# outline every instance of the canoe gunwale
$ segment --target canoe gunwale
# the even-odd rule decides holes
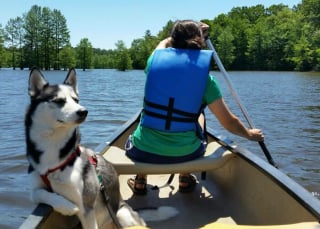
[[[39,228],[41,228],[41,226],[46,220],[49,216],[49,215],[53,213],[54,209],[50,206],[45,204],[38,204],[36,207],[28,217],[19,228],[20,229]]]

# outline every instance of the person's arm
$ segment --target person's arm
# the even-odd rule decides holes
[[[171,47],[171,42],[172,38],[170,37],[169,37],[165,39],[159,42],[159,43],[155,49],[161,49]]]
[[[226,104],[223,99],[224,98],[220,98],[215,100],[215,101],[208,105],[208,107],[210,110],[216,117],[220,123],[225,129],[234,134],[241,136],[253,141],[262,141],[264,140],[264,136],[261,130],[259,129],[249,129],[242,123],[240,119],[231,112]]]

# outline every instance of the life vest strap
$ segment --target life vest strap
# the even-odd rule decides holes
[[[187,112],[177,109],[174,108],[174,98],[169,98],[169,102],[167,106],[151,102],[144,99],[145,104],[144,113],[147,115],[161,119],[166,120],[165,127],[166,130],[170,130],[171,122],[197,123],[199,114]],[[160,110],[166,111],[166,114],[163,114],[152,111],[146,109],[146,106]],[[180,115],[185,117],[177,117],[174,115]]]
[[[172,107],[168,107],[168,106],[159,104],[149,101],[144,98],[144,101],[145,105],[150,107],[165,111],[172,111],[172,113],[183,116],[191,118],[195,118],[197,119],[199,114],[197,113],[192,113],[177,109],[174,108],[172,104]],[[169,102],[169,106],[170,106],[170,100]],[[171,97],[170,99],[172,99]]]

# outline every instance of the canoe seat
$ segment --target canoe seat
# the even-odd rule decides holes
[[[120,174],[135,174],[139,173],[148,174],[163,174],[180,173],[197,172],[201,172],[215,169],[220,167],[224,165],[228,159],[229,159],[233,156],[231,152],[226,149],[222,146],[215,142],[212,142],[208,144],[204,157],[199,158],[191,161],[181,163],[167,164],[161,164],[145,163],[134,161],[126,156],[124,150],[116,146],[111,146],[105,151],[104,158],[113,164],[119,175]]]

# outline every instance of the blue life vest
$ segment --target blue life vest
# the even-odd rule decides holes
[[[153,55],[153,59],[149,69],[145,87],[144,110],[141,122],[142,126],[168,132],[176,132],[198,130],[198,118],[203,109],[202,102],[206,88],[209,73],[209,69],[212,55],[212,51],[206,50],[176,49],[170,48],[156,50]]]

